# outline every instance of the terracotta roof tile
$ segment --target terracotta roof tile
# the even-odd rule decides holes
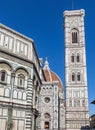
[[[59,87],[59,91],[63,92],[62,91],[62,83],[60,79],[57,74],[53,72],[50,70],[44,70],[45,78],[46,76],[46,81],[59,81],[58,85]]]

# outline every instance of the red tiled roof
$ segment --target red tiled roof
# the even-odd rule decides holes
[[[44,70],[45,78],[46,76],[46,81],[59,81],[58,85],[59,89],[59,91],[63,92],[62,91],[62,83],[60,79],[57,74],[53,72],[50,70]]]

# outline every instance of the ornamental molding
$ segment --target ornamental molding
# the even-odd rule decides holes
[[[80,17],[74,16],[76,17],[68,17],[68,21],[71,28],[74,27],[79,27],[79,26],[81,22],[81,21]]]

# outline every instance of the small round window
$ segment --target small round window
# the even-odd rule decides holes
[[[50,102],[50,98],[49,97],[45,97],[45,99],[44,99],[46,103]]]

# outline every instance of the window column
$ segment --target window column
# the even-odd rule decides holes
[[[14,83],[15,77],[15,73],[13,73],[15,72],[11,73],[11,85],[10,98],[10,103],[8,109],[8,129],[6,130],[11,130],[13,126],[12,117],[13,108],[12,104],[13,92]]]

